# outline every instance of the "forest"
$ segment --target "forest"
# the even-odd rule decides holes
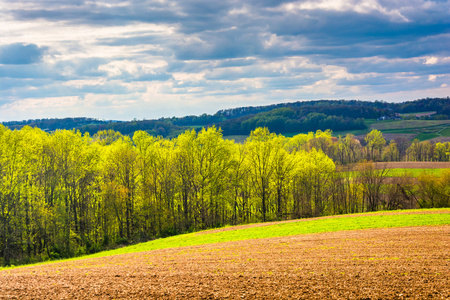
[[[108,121],[85,118],[44,119],[21,121],[2,122],[10,129],[19,129],[25,126],[37,127],[49,132],[59,129],[76,129],[94,136],[98,131],[111,130],[118,131],[125,135],[132,137],[135,132],[140,130],[145,131],[156,137],[174,138],[189,129],[194,128],[198,131],[205,127],[220,127],[224,136],[233,135],[247,135],[258,127],[267,127],[270,131],[278,134],[295,133],[306,133],[310,131],[329,129],[335,131],[347,131],[367,129],[364,119],[376,119],[382,117],[392,117],[402,113],[435,112],[432,118],[437,119],[450,119],[450,98],[427,98],[399,103],[390,103],[381,101],[335,100],[324,100],[302,101],[261,106],[253,106],[219,110],[213,115],[207,114],[155,119],[156,120]]]
[[[424,207],[448,207],[450,203],[450,172],[445,172],[439,177],[428,174],[421,175],[415,180],[406,175],[390,183],[386,168],[377,169],[371,161],[450,161],[450,143],[436,143],[400,140],[386,141],[381,132],[373,129],[361,143],[350,134],[338,138],[332,137],[330,130],[312,132],[288,138],[271,132],[266,128],[255,128],[244,143],[240,144],[224,139],[221,130],[213,126],[200,131],[188,130],[173,139],[155,137],[144,131],[136,131],[132,137],[110,130],[91,135],[73,130],[57,130],[52,133],[26,126],[19,130],[11,130],[0,124],[0,256],[3,265],[31,262],[77,256],[140,241],[226,225],[392,209]]]

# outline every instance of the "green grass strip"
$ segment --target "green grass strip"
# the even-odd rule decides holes
[[[194,233],[180,235],[139,244],[131,246],[95,254],[88,257],[98,257],[121,254],[147,251],[170,248],[218,243],[236,241],[298,235],[352,230],[382,228],[434,225],[450,225],[450,213],[440,213],[438,214],[410,214],[388,215],[350,215],[340,218],[326,218],[300,221],[296,222],[282,223],[271,225],[210,233],[204,232],[202,234]]]
[[[386,176],[391,177],[402,177],[405,173],[412,177],[418,177],[422,174],[426,174],[425,173],[440,177],[443,172],[449,170],[447,169],[442,169],[444,168],[438,169],[415,169],[399,168],[397,169],[390,169],[388,175]]]
[[[185,234],[151,241],[117,249],[98,253],[86,256],[64,260],[62,261],[71,261],[75,260],[141,252],[162,249],[219,243],[226,242],[279,237],[341,231],[368,229],[402,227],[436,225],[450,225],[450,208],[443,208],[441,209],[409,210],[397,211],[391,211],[384,215],[378,215],[380,212],[354,214],[328,218],[304,219],[295,222],[256,224],[257,227],[241,228],[228,227],[226,231],[215,232],[214,229],[201,232]],[[34,264],[39,265],[52,262]],[[15,267],[9,267],[3,269],[10,269]]]
[[[438,135],[445,137],[450,137],[450,127],[449,127],[445,128],[445,129],[438,132]]]
[[[386,177],[403,177],[406,173],[407,177],[418,177],[423,174],[430,174],[439,177],[445,172],[449,170],[450,169],[444,168],[439,168],[433,169],[429,168],[425,169],[400,168],[399,168],[395,168],[397,169],[389,169],[387,175],[386,173]],[[358,172],[356,171],[350,171],[350,178],[354,178],[358,177]]]

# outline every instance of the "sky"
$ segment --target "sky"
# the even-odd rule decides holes
[[[0,121],[20,120],[42,118],[87,117],[109,120],[153,119],[163,117],[212,114],[221,109],[317,99],[379,100],[391,102],[408,101],[428,97],[450,97],[450,0],[347,0],[282,1],[268,0],[131,0],[127,1],[39,0],[0,0]]]

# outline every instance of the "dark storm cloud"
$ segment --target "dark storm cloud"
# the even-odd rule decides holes
[[[23,8],[14,8],[8,11],[17,19],[22,20],[45,19],[51,21],[65,21],[77,24],[90,24],[113,25],[115,26],[132,22],[167,23],[175,22],[180,18],[177,18],[177,12],[169,1],[166,6],[157,1],[107,1],[103,2],[85,1],[32,1],[26,2],[30,5],[23,5]],[[13,3],[15,1],[7,1]]]
[[[36,63],[41,61],[42,57],[47,49],[46,47],[38,47],[37,45],[31,44],[16,43],[14,44],[0,46],[0,64],[11,65],[18,65],[31,64]]]
[[[34,5],[25,9],[15,9],[10,12],[17,18],[26,20],[40,18],[85,24],[94,22],[103,25],[114,25],[140,22],[175,26],[177,31],[181,36],[176,39],[163,39],[154,35],[148,35],[133,37],[112,38],[103,42],[110,45],[136,45],[157,43],[174,52],[177,58],[184,60],[237,58],[255,55],[263,56],[314,55],[326,55],[330,57],[361,57],[378,55],[388,57],[410,57],[427,54],[441,50],[447,52],[450,42],[448,37],[442,39],[442,34],[450,33],[449,3],[442,1],[436,6],[431,5],[424,9],[417,9],[419,5],[424,5],[424,1],[385,1],[379,2],[388,10],[396,9],[405,19],[394,18],[377,10],[366,12],[315,9],[307,10],[278,9],[288,2],[272,1],[208,1],[200,0],[166,1],[139,1],[135,0],[121,6],[121,1],[109,1],[110,6],[96,2],[70,1],[33,1]],[[281,45],[264,48],[263,44],[269,35],[276,35],[282,40],[298,42],[302,47],[295,49]],[[441,39],[437,45],[428,39],[440,35]]]
[[[38,63],[29,65],[20,64],[12,65],[6,65],[0,66],[0,78],[4,77],[22,79],[31,79],[48,78],[57,81],[61,81],[79,79],[88,76],[103,76],[105,73],[98,70],[98,67],[106,62],[106,59],[96,58],[86,58],[84,59],[79,59],[60,61],[52,65],[42,63]]]
[[[445,61],[438,61],[438,63],[432,64],[428,64],[426,58],[414,59],[393,59],[368,58],[366,59],[344,59],[334,60],[334,63],[346,67],[348,71],[355,74],[364,73],[377,73],[381,74],[398,73],[413,73],[418,75],[439,74],[448,74],[450,69],[450,59]],[[329,60],[323,60],[323,63],[327,63]]]
[[[34,80],[32,81],[16,81],[10,84],[10,88],[16,89],[14,96],[20,99],[33,98],[35,97],[40,98],[57,97],[78,96],[82,96],[89,93],[96,94],[101,94],[105,95],[110,94],[126,94],[131,91],[124,86],[113,82],[93,85],[73,86],[63,85],[57,82],[52,82],[40,80]],[[7,98],[10,91],[6,90],[0,90],[0,98]],[[21,87],[39,87],[39,90],[26,88],[27,89],[18,89],[16,88]],[[141,90],[142,93],[145,90]]]
[[[427,54],[447,49],[450,45],[450,38],[441,35],[450,33],[450,19],[437,19],[435,24],[408,22],[392,22],[387,17],[377,13],[372,15],[360,14],[353,12],[335,12],[312,11],[303,16],[296,15],[282,15],[272,18],[273,22],[270,26],[271,31],[287,40],[294,41],[301,37],[302,48],[295,51],[289,51],[301,55],[322,55],[334,58],[339,57],[362,57],[378,55],[388,57],[410,57]]]
[[[182,42],[175,49],[175,53],[178,59],[185,60],[198,60],[221,59],[244,57],[261,54],[262,50],[262,46],[261,41],[258,36],[251,32],[246,33],[239,32],[235,29],[231,29],[219,34],[215,33],[205,34],[200,35],[198,40]]]

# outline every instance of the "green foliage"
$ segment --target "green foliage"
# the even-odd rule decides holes
[[[381,132],[375,129],[370,132],[370,133],[366,135],[365,139],[367,147],[368,152],[367,150],[368,159],[371,160],[379,160],[381,155],[381,152],[386,143],[386,141],[383,136]]]
[[[421,196],[419,200],[419,205],[422,207],[448,207],[450,204],[450,170],[446,170],[438,177],[428,173],[421,174],[418,178]]]
[[[410,147],[408,148],[407,153],[408,159],[411,161],[432,161],[433,159],[433,150],[434,146],[429,141],[425,141],[421,142],[419,140],[415,139],[412,143]]]
[[[271,131],[277,133],[300,132],[305,132],[317,130],[324,130],[328,129],[340,131],[347,130],[354,130],[363,129],[367,128],[362,119],[345,118],[341,116],[331,115],[327,115],[323,113],[309,113],[306,116],[297,112],[290,108],[279,108],[265,113],[261,113],[242,122],[240,133],[247,133],[259,127],[266,127]]]
[[[390,103],[379,101],[372,102],[351,100],[339,100],[299,101],[291,103],[283,103],[265,106],[244,107],[222,110],[213,115],[203,114],[199,116],[187,116],[179,118],[174,117],[155,120],[135,120],[127,122],[98,120],[85,118],[46,119],[22,121],[4,122],[5,125],[12,129],[20,129],[25,126],[36,127],[46,130],[54,131],[58,129],[79,130],[83,133],[88,133],[92,136],[101,131],[115,131],[131,137],[137,131],[144,131],[155,137],[175,138],[189,128],[199,131],[204,127],[216,126],[222,128],[224,135],[246,135],[258,127],[268,127],[271,132],[288,134],[330,129],[342,135],[349,133],[358,135],[367,133],[366,127],[376,123],[374,126],[397,123],[392,121],[384,122],[375,122],[378,117],[395,117],[396,113],[400,113],[407,118],[409,113],[412,122],[418,121],[416,115],[425,121],[436,120],[442,120],[450,118],[450,107],[448,98],[429,98],[402,103]],[[422,123],[407,131],[421,131],[425,123]],[[373,127],[388,133],[394,130],[388,126],[384,129]],[[422,140],[433,135],[422,135],[417,138]],[[400,133],[406,133],[404,129],[396,129]],[[428,115],[424,115],[423,111],[428,111]],[[436,131],[441,130],[436,127]]]
[[[2,264],[71,257],[166,236],[227,225],[361,212],[388,208],[439,207],[448,206],[448,175],[442,174],[440,178],[419,177],[423,193],[418,193],[408,181],[399,183],[397,189],[385,188],[384,174],[379,175],[370,163],[355,176],[336,171],[336,166],[357,162],[368,156],[390,160],[398,159],[402,143],[392,142],[385,148],[382,133],[375,131],[368,135],[365,149],[352,135],[335,138],[330,130],[299,134],[289,138],[271,132],[266,128],[256,128],[242,145],[224,139],[221,130],[213,126],[199,130],[188,130],[171,140],[155,137],[145,131],[136,131],[132,138],[111,130],[99,132],[92,137],[78,131],[58,130],[51,134],[29,127],[12,131],[0,125],[0,258]],[[450,161],[450,143],[436,143],[415,141],[406,152],[410,159]],[[271,115],[288,116],[294,113],[288,108],[275,111]],[[393,201],[397,194],[401,201]]]

